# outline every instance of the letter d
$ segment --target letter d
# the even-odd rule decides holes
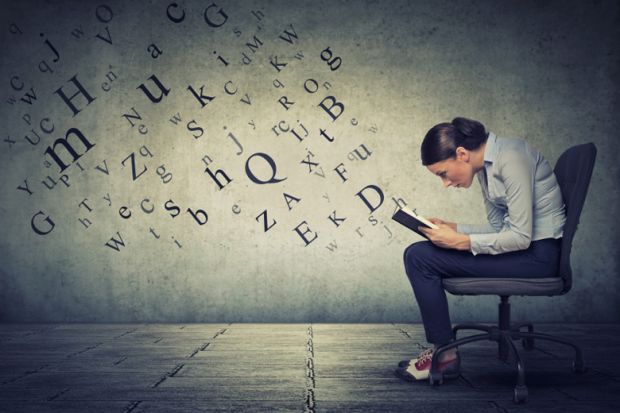
[[[372,213],[380,207],[383,203],[384,199],[384,195],[382,191],[378,186],[370,184],[365,187],[355,195],[360,197],[360,198],[370,210],[370,213]],[[378,205],[374,206],[363,193],[368,190],[373,190],[379,196]]]

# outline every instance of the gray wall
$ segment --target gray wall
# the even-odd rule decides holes
[[[494,2],[360,1],[220,1],[206,13],[217,25],[224,20],[219,8],[229,17],[219,28],[208,25],[203,15],[210,2],[182,1],[170,9],[174,17],[185,11],[184,21],[173,23],[166,15],[167,1],[133,2],[101,1],[2,2],[1,123],[2,127],[0,197],[0,321],[265,321],[278,322],[317,321],[364,322],[419,321],[419,314],[401,262],[403,249],[420,238],[389,221],[397,198],[424,214],[467,223],[485,220],[480,189],[448,190],[420,164],[419,146],[424,133],[434,124],[461,115],[479,120],[499,136],[525,137],[553,163],[568,146],[592,140],[600,152],[573,251],[574,289],[564,297],[513,300],[514,317],[545,321],[620,321],[617,247],[618,183],[618,3],[613,1]],[[453,320],[493,320],[497,298],[450,298]],[[74,127],[93,145],[87,152],[75,134],[68,139],[80,158],[56,149],[68,167],[64,171],[45,150]],[[370,184],[380,188],[386,200],[372,213],[357,193]],[[89,103],[82,94],[71,101],[79,111],[76,115],[56,91],[75,94],[73,75],[94,99]],[[170,92],[155,104],[137,87],[144,84],[157,95],[153,74]],[[345,108],[335,120],[319,105],[326,96],[334,96]],[[223,170],[232,179],[221,191],[207,171]],[[280,182],[260,185],[249,178],[246,165],[259,181],[272,175],[270,160]],[[216,97],[203,107],[189,89],[203,87],[204,95]],[[209,220],[202,226],[186,210],[205,211]],[[291,26],[298,37],[288,42],[278,37]],[[168,199],[181,209],[177,217],[165,208]],[[361,193],[378,205],[378,195],[371,188]],[[320,57],[327,47],[332,53],[331,66]],[[264,210],[272,227],[266,233],[261,215]],[[278,100],[283,96],[295,103],[286,109]],[[334,212],[341,220],[338,227],[327,218]],[[37,99],[20,99],[32,88]],[[152,43],[163,52],[159,55],[147,50]],[[177,112],[182,120],[176,125],[169,121]],[[345,182],[334,169],[346,170]],[[121,236],[124,247],[109,240]],[[268,62],[277,57],[280,71]],[[136,111],[142,119],[123,117]],[[244,65],[242,52],[253,61]],[[333,141],[320,136],[322,128]]]

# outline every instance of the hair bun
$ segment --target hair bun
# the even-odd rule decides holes
[[[480,122],[462,117],[458,117],[453,119],[451,123],[458,131],[461,134],[466,138],[473,138],[477,140],[483,141],[486,137],[487,133],[484,127]]]

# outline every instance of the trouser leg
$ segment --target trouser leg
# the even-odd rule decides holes
[[[430,258],[429,254],[433,254],[433,246],[428,242],[419,242],[408,247],[405,252],[404,257],[406,272],[413,289],[420,311],[425,331],[427,341],[438,346],[445,344],[453,340],[453,334],[449,314],[448,302],[442,284],[442,279],[440,275],[430,270],[425,264]]]

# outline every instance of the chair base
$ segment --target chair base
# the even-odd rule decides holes
[[[501,296],[499,307],[499,326],[490,326],[479,324],[464,324],[456,325],[453,329],[455,341],[438,348],[434,355],[429,376],[430,385],[442,384],[443,380],[441,373],[437,371],[439,355],[445,351],[472,342],[486,340],[498,342],[498,355],[499,359],[506,361],[511,353],[514,357],[517,376],[513,399],[515,403],[525,403],[528,399],[528,392],[525,382],[525,372],[524,365],[516,346],[513,341],[520,339],[525,350],[529,351],[534,349],[535,340],[546,340],[566,345],[572,347],[575,352],[575,358],[573,364],[573,372],[583,374],[586,370],[581,349],[576,345],[564,339],[545,334],[534,332],[532,323],[510,324],[510,311],[509,296]],[[484,333],[469,336],[456,340],[458,330],[474,330],[481,331]],[[524,327],[527,331],[521,331]]]

